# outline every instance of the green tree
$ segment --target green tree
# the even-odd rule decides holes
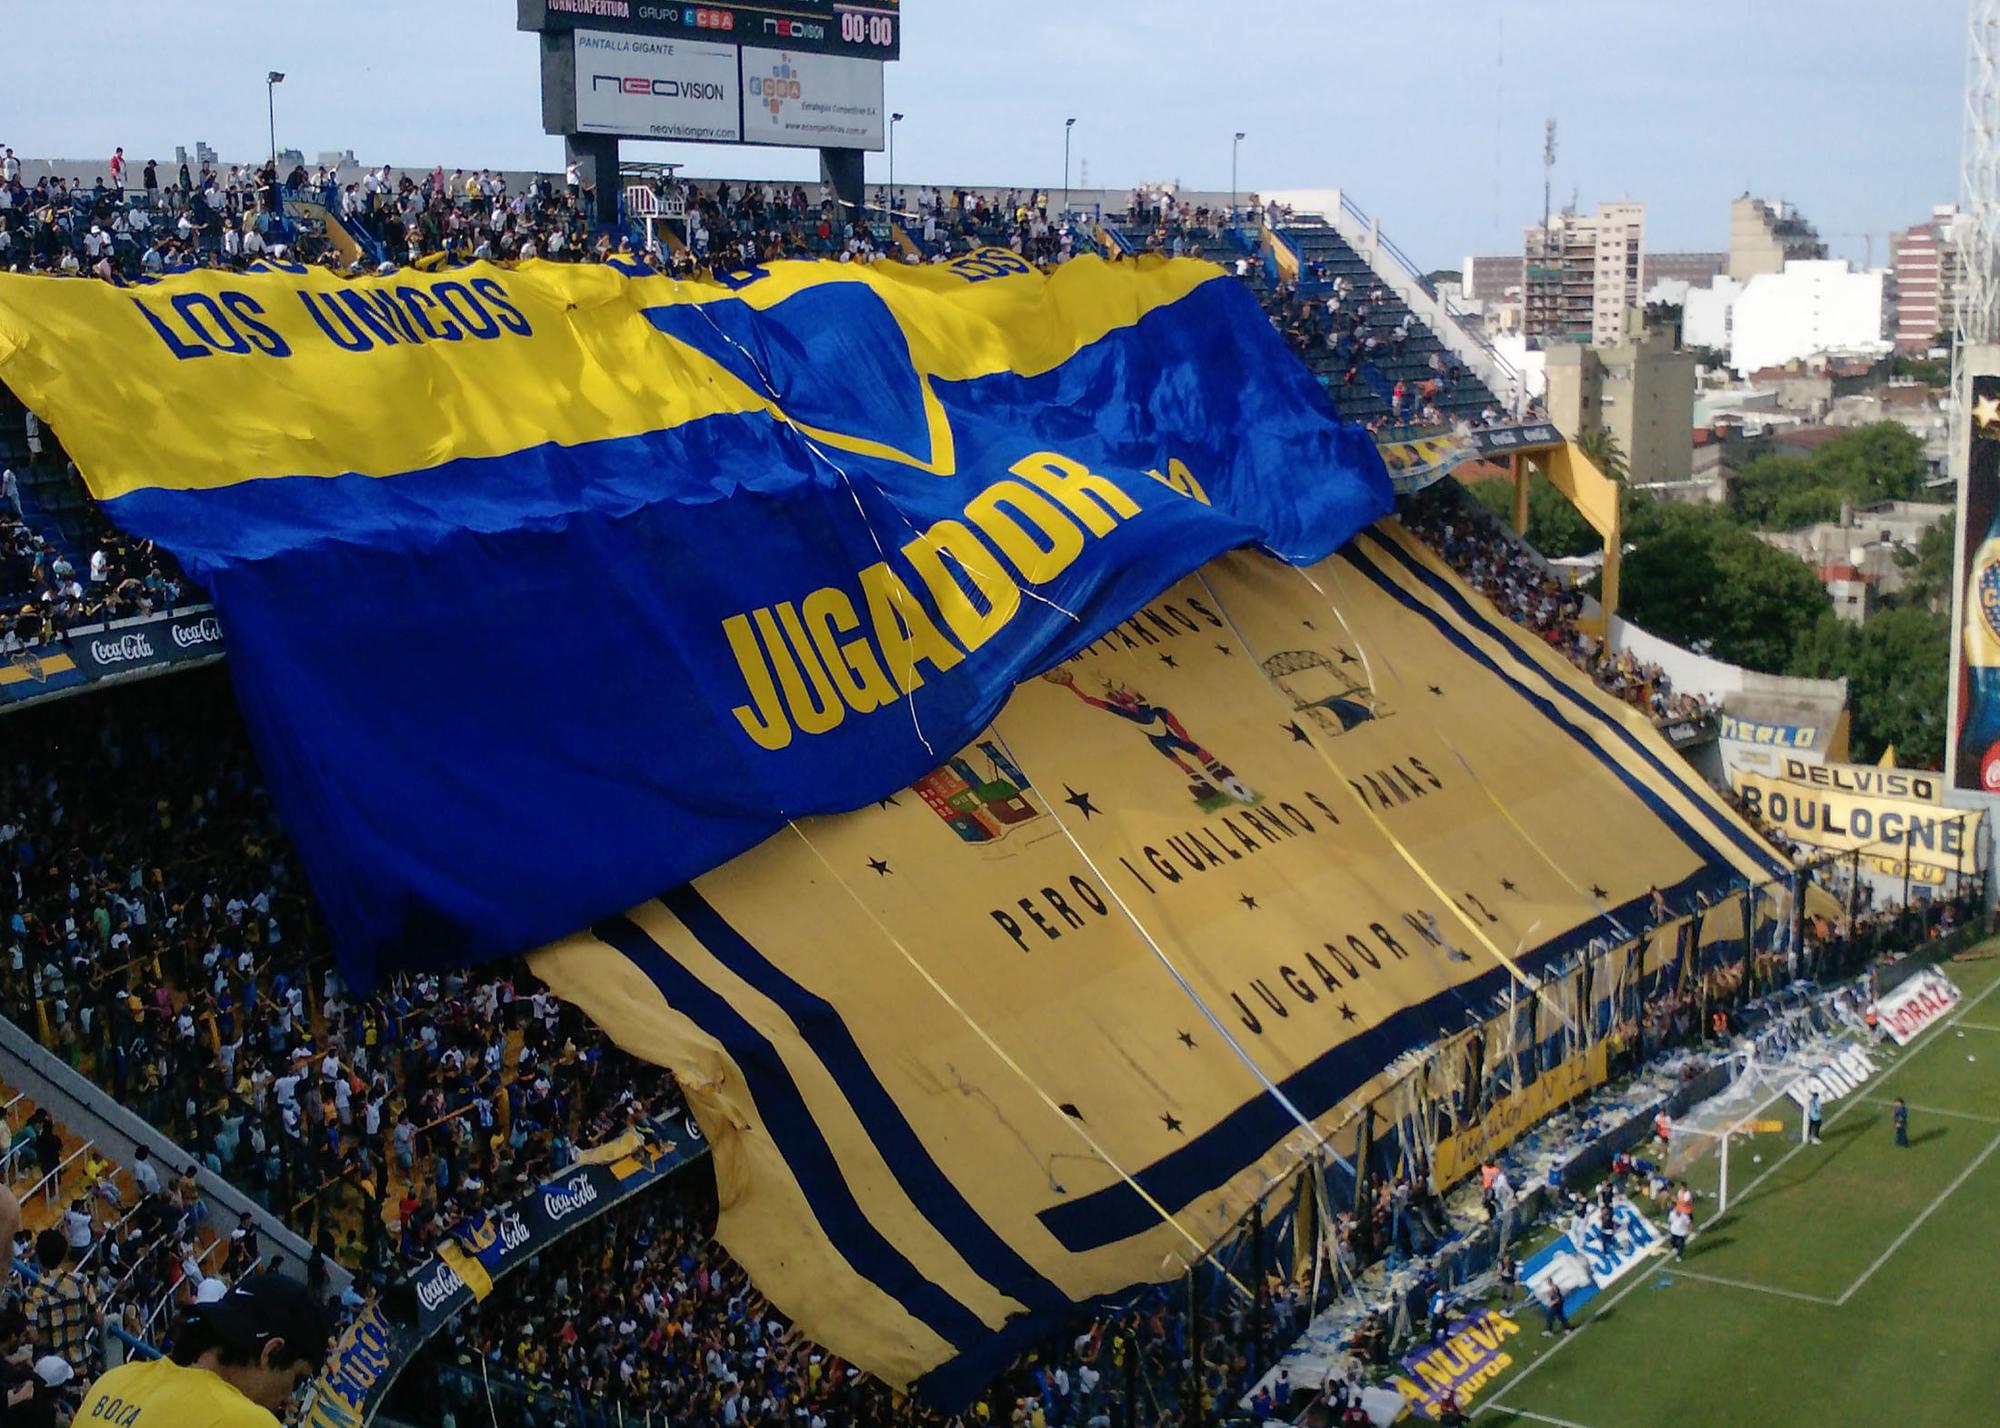
[[[1948,387],[1950,380],[1949,360],[1899,355],[1892,359],[1891,375],[1898,377],[1912,377],[1933,388]],[[1950,343],[1948,338],[1942,345],[1949,349]]]
[[[1899,604],[1949,614],[1951,602],[1954,557],[1956,542],[1954,515],[1923,530],[1914,552],[1898,549],[1894,558],[1905,573],[1905,584],[1895,599]]]
[[[1602,539],[1558,490],[1537,472],[1529,477],[1527,538],[1530,545],[1548,557],[1559,558],[1585,554],[1602,549]],[[1513,492],[1511,480],[1487,480],[1468,484],[1471,492],[1501,523],[1511,528]]]
[[[1622,613],[1652,633],[1717,658],[1767,672],[1784,672],[1792,665],[1795,645],[1830,609],[1830,601],[1814,573],[1803,562],[1764,543],[1719,507],[1646,502],[1633,504],[1627,539],[1632,548],[1623,564]]]
[[[1882,422],[1863,426],[1826,443],[1813,454],[1811,463],[1820,482],[1848,491],[1858,501],[1915,499],[1922,491],[1929,473],[1921,439],[1897,422]]]
[[[1761,529],[1790,530],[1837,518],[1843,502],[1863,505],[1882,500],[1910,500],[1920,494],[1929,473],[1921,441],[1899,423],[1885,422],[1857,428],[1824,444],[1807,457],[1764,455],[1745,463],[1731,484],[1730,507],[1746,521]]]
[[[1791,493],[1809,490],[1815,487],[1810,464],[1805,458],[1767,454],[1754,457],[1737,470],[1729,487],[1729,508],[1747,522],[1760,528],[1772,528],[1772,514],[1777,503]]]
[[[1895,744],[1901,760],[1916,764],[1942,763],[1945,747],[1946,696],[1950,655],[1949,615],[1935,610],[1908,605],[1884,608],[1858,627],[1826,613],[1799,642],[1790,673],[1823,678],[1845,677],[1849,682],[1850,740],[1854,757],[1861,762],[1875,760],[1888,745]]]
[[[1630,475],[1627,459],[1614,433],[1607,427],[1600,426],[1586,429],[1577,439],[1577,445],[1605,476],[1623,485]]]

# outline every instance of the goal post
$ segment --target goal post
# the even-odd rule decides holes
[[[1704,1124],[1701,1116],[1671,1123],[1669,1147],[1663,1170],[1670,1180],[1685,1180],[1689,1169],[1706,1155],[1713,1154],[1717,1159],[1716,1217],[1726,1213],[1729,1203],[1731,1143],[1741,1137],[1785,1133],[1784,1119],[1761,1114],[1768,1108],[1768,1104],[1732,1121]]]

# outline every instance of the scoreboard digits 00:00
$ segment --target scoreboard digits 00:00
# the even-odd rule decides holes
[[[888,48],[895,44],[895,16],[877,11],[861,10],[836,6],[842,42],[853,44],[864,44]]]

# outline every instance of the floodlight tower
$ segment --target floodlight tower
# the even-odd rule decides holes
[[[1543,234],[1545,243],[1550,220],[1552,171],[1556,158],[1556,120],[1550,116],[1545,122],[1544,146],[1543,150],[1544,186]]]

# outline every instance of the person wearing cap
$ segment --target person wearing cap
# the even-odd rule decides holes
[[[193,1306],[171,1358],[129,1362],[101,1376],[90,1389],[75,1419],[79,1422],[103,1421],[138,1428],[274,1428],[299,1386],[317,1370],[326,1353],[330,1332],[324,1312],[302,1283],[266,1273],[249,1276],[225,1294]]]

